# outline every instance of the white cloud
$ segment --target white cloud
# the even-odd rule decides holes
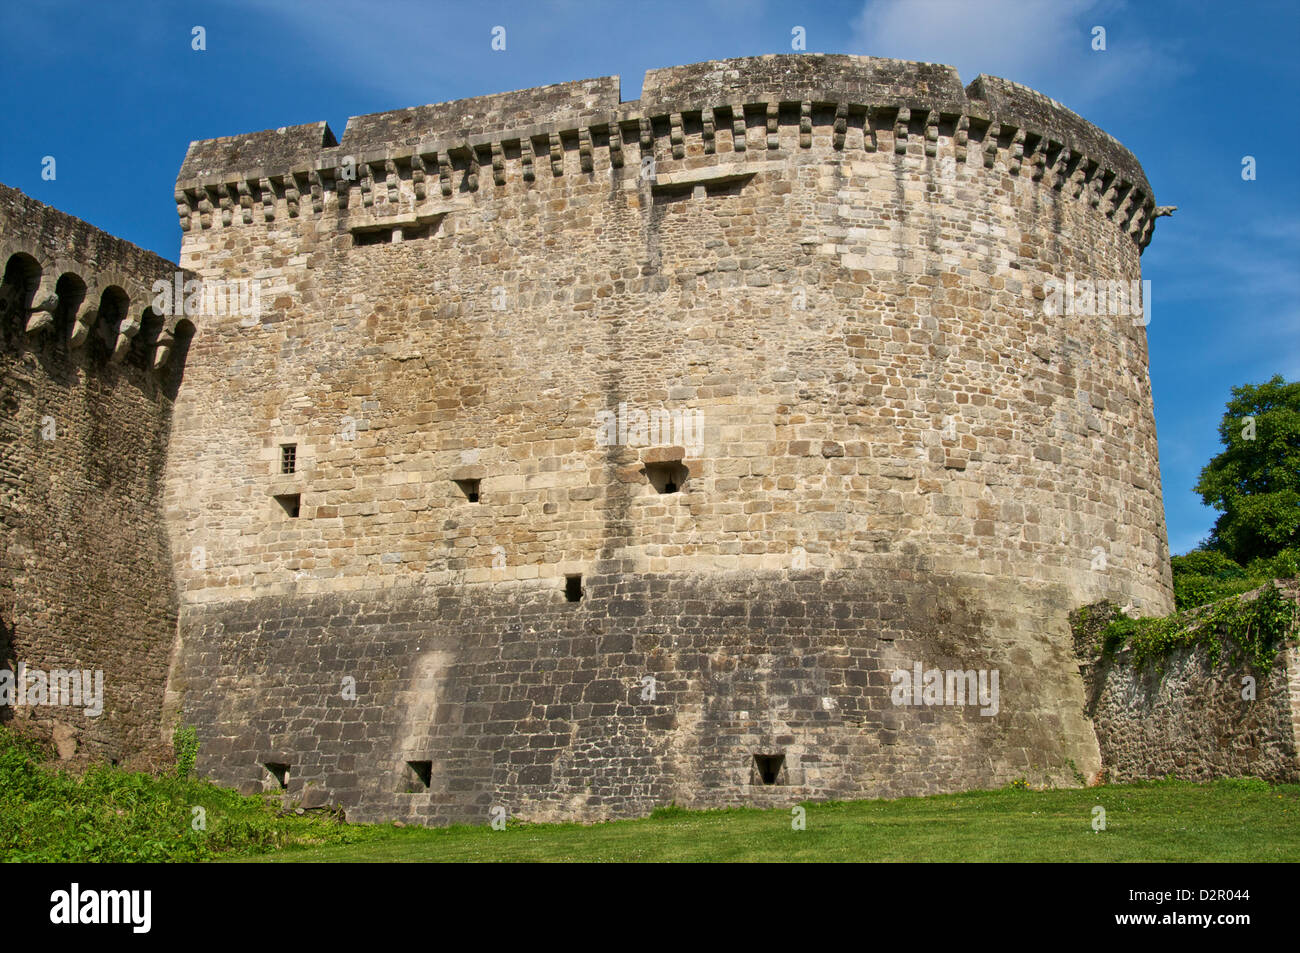
[[[497,12],[478,3],[443,9],[424,0],[392,0],[381,7],[360,7],[352,0],[315,0],[307,17],[294,6],[270,3],[265,0],[224,0],[231,6],[279,22],[278,31],[303,37],[303,42],[286,52],[302,57],[308,69],[333,71],[346,78],[348,84],[389,100],[376,106],[377,110],[402,108],[538,85],[527,78],[528,52],[563,50],[575,41],[572,24],[585,10],[581,0],[556,0],[543,9],[524,6]],[[493,27],[505,27],[506,51],[492,51]],[[554,82],[585,77],[567,75],[562,68]]]
[[[855,47],[861,54],[941,63],[955,66],[966,84],[982,73],[998,76],[1033,87],[1077,110],[1135,83],[1149,84],[1169,78],[1180,69],[1173,57],[1127,28],[1135,26],[1120,2],[1106,0],[870,0],[853,23]],[[1107,50],[1098,52],[1091,49],[1093,27],[1099,25],[1107,30]]]

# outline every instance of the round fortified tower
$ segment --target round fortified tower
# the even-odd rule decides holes
[[[1172,598],[1141,306],[1067,309],[1057,284],[1105,283],[1110,305],[1136,282],[1157,209],[1141,167],[1118,142],[1055,102],[1014,83],[982,75],[965,88],[949,66],[845,56],[791,54],[650,71],[640,101],[620,102],[617,76],[354,118],[338,144],[324,123],[191,144],[177,184],[183,265],[204,277],[210,311],[191,345],[174,417],[165,495],[181,605],[166,715],[198,727],[201,771],[222,782],[347,807],[349,818],[483,823],[495,807],[534,821],[632,816],[671,802],[694,807],[915,794],[1092,776],[1101,765],[1066,622],[1067,611],[1102,597],[1166,613]]]

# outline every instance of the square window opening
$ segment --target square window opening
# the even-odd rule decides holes
[[[286,494],[273,497],[289,518],[299,518],[301,499],[301,494]]]
[[[406,765],[408,769],[408,793],[420,790],[426,790],[431,787],[432,767],[432,762],[427,760],[407,761]]]
[[[267,762],[262,765],[276,782],[280,789],[286,789],[289,781],[290,765],[278,762]]]
[[[754,754],[754,769],[763,785],[775,785],[781,783],[781,777],[784,766],[784,754]]]
[[[689,476],[688,468],[679,461],[645,463],[644,470],[649,481],[658,494],[670,494],[680,492]]]
[[[464,495],[467,501],[471,503],[480,503],[480,479],[461,479],[454,481]]]

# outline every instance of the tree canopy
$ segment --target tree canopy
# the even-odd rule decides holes
[[[1205,503],[1221,513],[1204,548],[1221,552],[1242,566],[1256,559],[1268,559],[1289,548],[1300,546],[1300,382],[1286,382],[1279,374],[1263,384],[1234,387],[1218,430],[1224,449],[1204,467],[1195,489]]]

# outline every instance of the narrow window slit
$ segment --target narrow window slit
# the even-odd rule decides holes
[[[582,579],[582,575],[568,575],[565,581],[565,593],[566,601],[571,602],[578,602],[582,600],[583,596]]]
[[[294,474],[296,471],[296,444],[286,444],[281,446],[281,474]]]

